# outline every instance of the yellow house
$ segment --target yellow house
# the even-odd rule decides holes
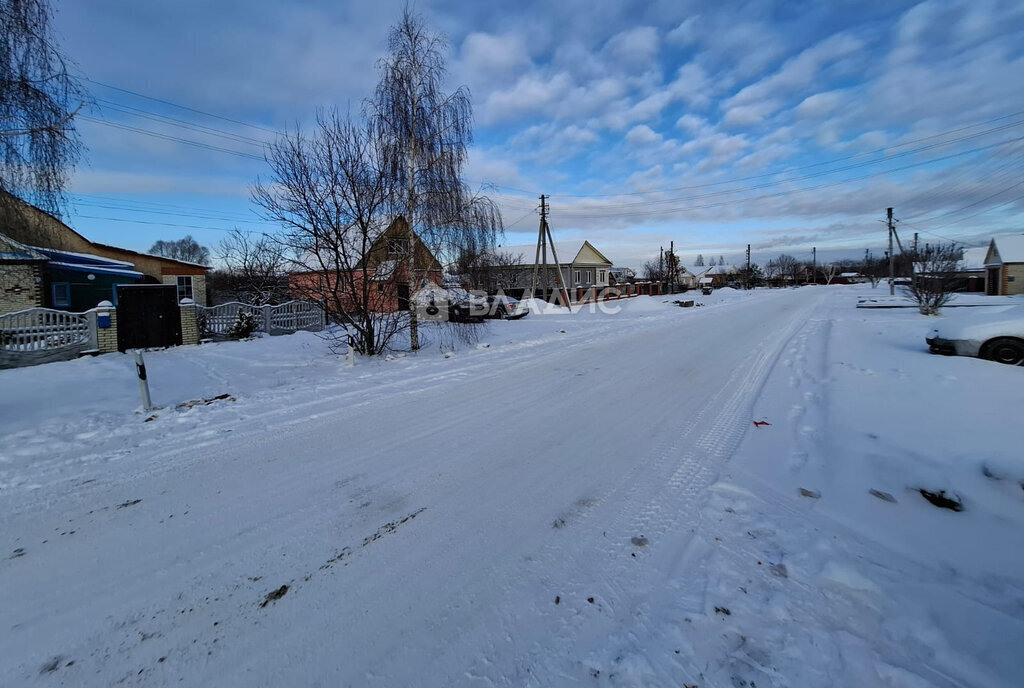
[[[991,295],[1009,295],[1024,294],[1024,234],[998,237],[991,240],[984,262],[986,273],[986,294]]]

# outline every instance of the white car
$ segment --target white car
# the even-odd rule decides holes
[[[977,312],[950,319],[932,330],[925,339],[932,352],[949,355],[975,356],[1010,365],[1024,365],[1024,305],[1005,308],[993,307],[979,308]]]

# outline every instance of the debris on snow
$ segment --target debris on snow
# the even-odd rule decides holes
[[[267,594],[262,602],[259,606],[262,608],[266,607],[271,602],[275,602],[280,599],[283,598],[290,588],[288,585],[283,585]]]
[[[922,496],[935,506],[941,508],[949,509],[956,512],[959,512],[963,510],[962,501],[958,496],[952,499],[945,496],[945,490],[939,490],[936,494],[920,487],[919,491]]]
[[[799,493],[801,496],[813,499],[819,499],[821,495],[820,492],[813,490],[803,488],[799,488]]]
[[[893,503],[897,503],[897,501],[893,495],[887,492],[881,491],[873,488],[869,490],[869,494],[881,500]]]

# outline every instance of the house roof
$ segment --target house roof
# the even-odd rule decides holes
[[[999,260],[1003,263],[1024,263],[1024,234],[997,237],[992,239],[991,245],[998,253]],[[990,260],[987,256],[985,260]],[[994,261],[994,254],[992,258]]]
[[[985,262],[988,250],[987,246],[977,247],[967,248],[963,250],[963,256],[958,266],[960,270],[966,271],[973,270],[980,270],[984,269]]]
[[[89,242],[95,247],[108,250],[121,252],[145,258],[168,262],[191,267],[200,268],[207,270],[212,267],[203,264],[180,260],[164,256],[139,252],[124,248],[95,242]]]
[[[10,238],[0,233],[0,262],[15,262],[19,263],[30,262],[44,262],[49,259],[33,247],[25,245]]]
[[[574,263],[585,247],[588,247],[609,265],[613,263],[588,241],[584,240],[577,241],[561,241],[553,242],[554,253],[558,256],[560,266]],[[495,252],[518,259],[517,265],[534,265],[537,254],[537,244],[498,247]],[[548,257],[550,264],[554,266],[554,257],[551,250],[551,244],[549,244]]]

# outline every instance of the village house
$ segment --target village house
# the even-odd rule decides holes
[[[571,301],[579,300],[580,295],[603,289],[611,284],[613,263],[587,240],[577,241],[559,241],[547,246],[547,260],[546,265],[543,255],[537,260],[537,244],[500,247],[496,250],[497,264],[479,268],[473,288],[493,292],[500,290],[517,295],[531,288],[535,269],[538,275],[538,289],[557,290],[561,288],[556,270],[560,271]],[[545,286],[545,264],[547,269],[547,283]]]
[[[26,294],[31,291],[32,304],[25,307],[43,306],[68,310],[93,308],[98,302],[88,303],[96,297],[116,303],[116,284],[163,284],[176,286],[178,299],[190,298],[200,305],[207,305],[206,286],[207,266],[151,255],[90,241],[57,218],[0,190],[0,230],[7,245],[21,247],[8,253],[24,254],[18,261],[0,260],[0,284],[4,284],[4,293],[19,300],[30,299]],[[26,270],[34,270],[30,290],[27,282],[15,277],[27,274]]]
[[[986,295],[1009,295],[1024,294],[1024,234],[998,237],[991,240],[984,261],[984,267],[986,271]]]
[[[362,299],[357,297],[367,288],[367,301],[370,311],[383,313],[408,310],[409,302],[408,257],[410,249],[408,226],[404,218],[399,217],[373,241],[364,255],[350,268],[340,265],[318,270],[296,272],[289,276],[289,290],[294,298],[321,303],[330,314],[354,313]],[[443,272],[440,263],[426,245],[416,236],[415,241],[415,271],[419,280],[426,283],[439,284],[443,282]],[[358,256],[359,250],[353,250],[349,255]],[[333,262],[325,258],[325,265]]]

